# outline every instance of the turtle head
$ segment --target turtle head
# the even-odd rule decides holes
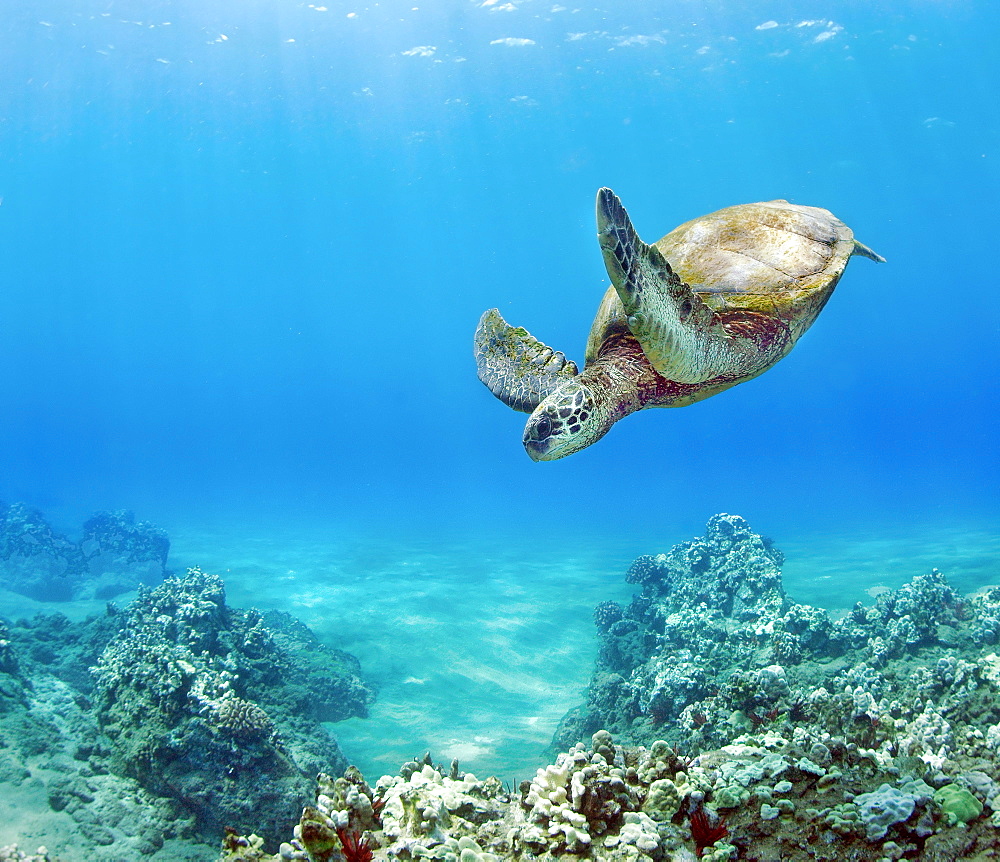
[[[604,421],[604,415],[590,387],[574,379],[567,382],[539,403],[528,419],[524,432],[522,442],[529,456],[535,461],[547,461],[560,459],[583,449],[602,437],[611,425],[610,421]]]

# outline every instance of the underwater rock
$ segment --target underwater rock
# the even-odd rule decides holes
[[[0,620],[0,716],[26,706],[25,686],[26,682],[21,673],[18,657],[11,643],[11,636],[9,628],[4,622]]]
[[[0,504],[0,587],[43,601],[64,601],[82,599],[106,599],[134,590],[140,585],[153,586],[163,581],[170,540],[164,531],[147,522],[136,522],[133,513],[125,511],[98,513],[84,523],[82,540],[76,542],[55,531],[39,511],[20,503],[10,505]]]
[[[586,707],[565,717],[553,740],[555,749],[563,748],[603,726],[636,742],[648,742],[661,734],[660,728],[675,723],[687,706],[702,699],[720,684],[718,677],[721,668],[797,661],[810,635],[802,630],[810,615],[799,608],[795,613],[800,634],[775,630],[783,616],[792,610],[782,587],[780,566],[783,556],[770,540],[753,532],[742,517],[720,513],[709,520],[704,537],[678,544],[666,554],[639,557],[629,569],[625,579],[643,588],[625,610],[602,602],[594,616],[602,644]],[[748,691],[743,699],[751,709],[761,705],[769,699]],[[761,647],[771,639],[769,652]]]
[[[959,596],[936,568],[833,621],[824,610],[786,601],[780,586],[779,553],[736,521],[726,559],[711,549],[727,548],[716,536],[720,521],[711,520],[706,538],[680,544],[666,555],[639,557],[626,577],[642,589],[619,615],[604,602],[594,616],[601,645],[586,704],[569,712],[555,736],[554,748],[568,747],[604,725],[623,743],[645,745],[658,738],[720,774],[706,799],[728,813],[730,835],[739,837],[738,826],[757,836],[750,842],[731,836],[742,859],[790,858],[796,840],[806,842],[815,858],[906,858],[960,859],[1000,844],[995,832],[1000,817],[1000,658],[990,649],[1000,636],[1000,587],[986,587],[968,597]],[[741,555],[764,600],[757,604],[749,594],[731,603],[725,584],[735,583]],[[992,810],[990,829],[981,826],[983,809]],[[964,823],[977,834],[962,835]]]
[[[767,538],[753,533],[743,517],[718,513],[708,521],[704,537],[676,545],[666,554],[637,558],[626,575],[626,582],[641,584],[645,595],[655,598],[662,609],[673,611],[703,607],[720,612],[723,616],[739,620],[752,620],[775,617],[785,604],[780,568],[784,557]]]
[[[91,671],[103,651],[124,625],[125,617],[114,604],[108,604],[104,614],[93,616],[84,621],[72,621],[61,613],[37,614],[30,620],[20,619],[10,624],[9,633],[26,675],[33,678],[41,674],[49,674],[67,683],[81,695],[89,697],[93,690],[93,675]]]
[[[603,645],[586,704],[563,723],[568,736],[608,718],[617,725],[570,740],[548,764],[514,790],[494,778],[481,779],[423,757],[370,785],[353,767],[333,779],[344,759],[303,730],[334,716],[363,713],[371,697],[351,656],[326,649],[294,617],[228,609],[221,580],[196,570],[141,594],[130,611],[108,610],[101,633],[85,637],[70,622],[38,618],[0,630],[0,695],[8,693],[0,743],[0,780],[25,782],[43,774],[48,804],[71,816],[98,858],[137,858],[163,842],[172,810],[176,835],[223,836],[223,860],[364,862],[427,859],[461,862],[550,862],[581,857],[619,862],[690,862],[695,859],[931,860],[945,862],[995,856],[1000,813],[1000,657],[983,633],[998,616],[1000,589],[959,598],[935,570],[836,622],[819,609],[788,602],[761,552],[777,567],[778,553],[726,515],[735,540],[721,556],[720,572],[741,556],[764,575],[765,602],[715,605],[656,580],[626,608],[605,606],[594,618]],[[104,809],[106,769],[123,770],[157,792],[143,832],[122,806]],[[95,711],[64,680],[110,632],[95,675]],[[46,653],[45,638],[79,643],[77,658],[63,664]],[[322,770],[317,788],[304,776]]]
[[[86,698],[62,681],[39,671],[30,658],[19,655],[16,662],[23,672],[6,676],[0,671],[0,688],[12,698],[0,698],[0,798],[4,799],[8,816],[23,817],[27,808],[34,831],[53,821],[58,824],[53,834],[45,836],[48,849],[25,855],[13,848],[0,849],[0,860],[43,860],[57,862],[63,851],[72,851],[73,858],[104,859],[137,859],[154,852],[170,839],[193,837],[192,818],[170,800],[149,795],[134,781],[110,774],[106,758],[108,750]]]
[[[167,532],[145,521],[136,522],[132,511],[99,512],[84,523],[80,547],[86,559],[88,577],[75,597],[105,599],[134,590],[139,585],[154,586],[162,582],[166,574],[166,563],[170,545]]]
[[[59,862],[56,858],[50,855],[44,846],[39,847],[34,853],[27,853],[19,849],[17,844],[0,847],[0,862]]]
[[[85,568],[84,554],[76,543],[54,531],[38,510],[21,503],[7,505],[0,502],[0,587],[10,590],[40,601],[65,601],[73,598],[84,576]]]
[[[282,684],[270,686],[269,696],[283,701],[285,710],[311,719],[317,722],[335,722],[354,717],[367,717],[367,706],[375,699],[371,686],[362,680],[360,663],[355,656],[323,644],[308,626],[287,612],[270,610],[263,614],[262,621],[269,631],[274,645],[285,653],[292,665]],[[314,772],[320,772],[323,764],[318,764]]]
[[[942,641],[940,629],[960,620],[956,618],[964,612],[964,604],[953,591],[940,571],[933,569],[929,574],[916,576],[901,588],[880,595],[874,606],[865,608],[859,601],[850,615],[836,623],[831,634],[831,641],[844,651],[868,648],[868,657],[876,665],[884,664],[888,660],[901,657],[916,647]],[[971,633],[963,635],[966,641],[971,640]]]
[[[258,612],[228,608],[221,578],[193,569],[183,578],[171,578],[155,590],[143,590],[126,613],[121,631],[106,647],[95,668],[95,713],[106,736],[112,741],[111,767],[157,795],[173,798],[196,816],[203,835],[219,834],[224,826],[242,828],[249,823],[270,837],[312,797],[311,780],[318,764],[339,769],[346,765],[335,741],[316,723],[332,716],[364,715],[374,694],[357,676],[357,660],[309,641],[310,658],[306,660],[300,645],[308,640],[300,629],[285,621],[293,635],[276,636]],[[322,672],[314,667],[326,660]]]
[[[669,655],[658,655],[635,671],[629,682],[638,692],[638,705],[643,714],[651,716],[655,724],[660,724],[676,719],[686,705],[705,696],[710,690],[708,678],[690,650],[680,650]]]
[[[212,855],[200,841],[216,845],[224,825],[273,823],[274,831],[312,798],[312,779],[322,768],[343,768],[339,747],[318,722],[365,714],[374,694],[360,678],[358,659],[320,643],[308,628],[287,614],[267,614],[227,607],[222,580],[194,569],[185,579],[171,579],[154,590],[143,589],[128,611],[109,605],[105,613],[77,623],[55,613],[0,626],[0,798],[9,793],[23,801],[35,795],[48,816],[69,819],[74,830],[48,842],[48,848],[67,851],[71,841],[73,858],[136,859],[153,854],[174,859],[167,842],[178,841],[200,859]]]

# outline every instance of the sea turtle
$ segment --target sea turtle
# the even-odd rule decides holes
[[[600,439],[618,419],[643,408],[686,406],[761,374],[785,356],[827,303],[852,254],[884,262],[884,258],[854,239],[851,229],[825,209],[792,204],[781,200],[733,206],[682,224],[650,247],[640,240],[616,194],[604,187],[597,194],[598,237],[612,285],[605,293],[589,333],[582,374],[576,364],[531,336],[524,328],[509,326],[496,308],[484,312],[474,336],[479,379],[502,401],[516,410],[531,413],[522,440],[532,460],[555,460],[576,452]]]

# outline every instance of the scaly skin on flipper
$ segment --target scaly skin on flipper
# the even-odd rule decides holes
[[[474,350],[479,378],[496,397],[515,410],[531,413],[540,402],[568,380],[578,376],[578,367],[560,352],[554,351],[533,337],[524,328],[509,326],[495,307],[483,313],[475,333]]]
[[[621,202],[610,189],[599,190],[597,201],[598,236],[608,272],[624,308],[629,327],[656,371],[668,379],[682,383],[698,383],[722,377],[735,379],[754,376],[777,362],[791,347],[790,333],[782,321],[754,311],[742,311],[734,315],[714,311],[676,274],[657,247],[645,244],[638,236]]]

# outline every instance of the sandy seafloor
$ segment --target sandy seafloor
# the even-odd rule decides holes
[[[355,654],[379,690],[369,718],[328,725],[348,757],[370,780],[397,771],[401,763],[428,750],[439,763],[458,758],[464,770],[518,782],[552,759],[546,750],[561,715],[583,700],[597,648],[591,609],[607,598],[627,602],[633,590],[623,579],[627,566],[638,553],[658,553],[694,535],[664,534],[660,540],[595,536],[591,544],[475,536],[403,541],[376,537],[346,539],[331,532],[263,528],[258,525],[172,530],[171,567],[177,572],[192,564],[224,576],[230,606],[286,609],[305,622],[327,643]],[[904,527],[842,534],[771,535],[785,554],[784,585],[792,600],[820,605],[836,612],[937,566],[963,593],[1000,580],[1000,535],[987,527],[963,523]],[[33,849],[60,820],[37,807],[45,800],[18,799],[1,791],[0,844],[19,841],[23,849]],[[7,619],[56,610],[75,618],[103,610],[104,603],[43,604],[0,591],[0,615]],[[766,535],[768,524],[750,524]]]

